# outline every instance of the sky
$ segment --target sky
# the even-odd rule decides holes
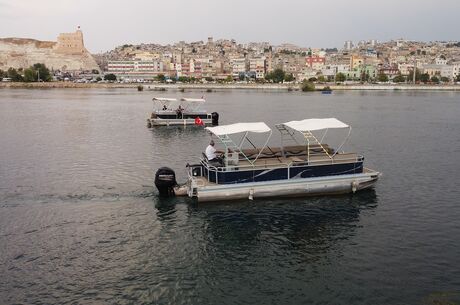
[[[346,40],[354,41],[375,39],[382,41],[401,38],[420,41],[443,41],[460,40],[460,0],[366,0],[329,0],[325,1],[295,0],[262,1],[258,0],[121,0],[0,0],[0,38],[11,37],[30,38],[55,41],[60,32],[74,32],[79,25],[83,33],[86,48],[93,53],[103,52],[124,44],[151,43],[168,44],[183,40],[187,42],[205,40],[211,35],[215,39],[235,39],[240,43],[267,41],[274,45],[285,43],[291,43],[304,47],[323,48],[336,47],[341,48]]]

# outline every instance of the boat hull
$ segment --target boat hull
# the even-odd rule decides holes
[[[154,119],[148,119],[147,125],[149,122],[151,126],[179,126],[196,125],[195,123],[195,119],[165,119],[158,118]],[[202,123],[205,125],[212,125],[212,119],[202,119]]]
[[[366,169],[363,173],[346,175],[293,179],[235,184],[225,184],[223,185],[217,184],[198,186],[191,182],[189,188],[189,196],[196,197],[199,202],[219,201],[226,200],[251,199],[276,197],[299,196],[307,196],[333,194],[353,193],[360,190],[371,188],[378,180],[380,173],[372,170]]]

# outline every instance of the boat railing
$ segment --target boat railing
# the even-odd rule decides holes
[[[203,157],[200,161],[200,176],[206,176],[209,181],[210,174],[215,176],[215,183],[218,183],[218,172],[245,171],[269,168],[286,168],[288,172],[288,179],[290,179],[290,168],[298,166],[316,166],[349,163],[354,163],[364,161],[364,156],[352,153],[353,157],[347,155],[351,154],[344,154],[336,154],[333,159],[325,158],[318,160],[310,159],[309,161],[294,157],[281,159],[282,158],[276,158],[279,159],[277,163],[271,163],[263,162],[265,158],[258,159],[259,163],[239,164],[235,165],[219,166],[210,163]],[[194,176],[191,168],[190,176]]]

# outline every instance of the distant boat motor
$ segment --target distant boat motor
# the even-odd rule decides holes
[[[219,122],[219,114],[216,112],[212,112],[211,114],[212,122],[212,126],[218,126]]]
[[[166,167],[162,167],[157,170],[157,171],[155,175],[155,185],[157,188],[159,192],[160,196],[164,196],[166,197],[175,195],[174,188],[177,185],[175,172],[170,168]]]

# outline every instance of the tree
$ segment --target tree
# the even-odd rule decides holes
[[[314,91],[315,91],[315,87],[314,83],[310,82],[311,81],[304,80],[301,85],[301,89],[303,92]]]
[[[379,82],[388,82],[389,79],[387,75],[382,73],[380,74],[379,74],[377,78]]]
[[[416,81],[420,81],[421,79],[421,73],[419,69],[416,69]],[[414,81],[413,80],[413,71],[411,71],[410,70],[409,75],[407,79],[410,82]]]
[[[97,82],[100,82],[102,79],[99,75],[96,79]]]
[[[363,82],[367,82],[370,78],[370,76],[368,72],[364,70],[361,74],[360,80]]]
[[[430,79],[430,77],[428,73],[425,73],[421,75],[420,80],[421,81],[424,83],[427,83]]]
[[[13,68],[9,68],[7,72],[8,77],[14,82],[22,82],[23,80],[23,79],[22,75],[19,74],[17,70]]]
[[[207,82],[211,82],[215,80],[211,77],[205,77],[205,79]]]
[[[451,80],[447,77],[443,76],[442,78],[441,76],[441,81],[444,83],[446,83],[450,81]]]
[[[0,69],[0,81],[5,77],[7,76],[7,73],[4,71]]]
[[[111,73],[109,74],[104,75],[104,80],[111,81],[116,81],[117,79],[116,75]]]
[[[432,76],[431,79],[432,82],[436,84],[438,84],[440,81],[438,77],[436,76]]]
[[[230,75],[228,75],[225,80],[227,82],[233,82],[233,77]]]
[[[37,77],[39,77],[39,79],[37,78],[38,81],[44,81],[46,82],[51,81],[52,78],[49,70],[44,64],[40,63],[37,63],[33,65],[32,69],[37,72]]]
[[[402,75],[400,74],[398,75],[393,78],[393,82],[397,83],[401,83],[406,81],[405,77]]]
[[[459,82],[460,82],[460,74],[458,74],[456,78],[456,81]]]
[[[336,74],[336,81],[339,82],[344,82],[346,79],[346,75],[340,72]]]
[[[294,80],[294,78],[292,73],[288,73],[290,74],[286,74],[284,80],[284,81],[289,82],[295,81]]]
[[[180,76],[179,78],[178,76],[178,81],[183,83],[187,83],[190,82],[190,78],[185,76]]]
[[[24,72],[24,81],[27,82],[36,82],[37,80],[37,72],[32,68],[27,68]]]
[[[290,82],[294,81],[294,77],[292,73],[285,73],[284,80],[282,81],[286,82]]]
[[[277,68],[279,69],[275,69],[272,73],[272,79],[274,83],[278,83],[282,82],[285,78],[285,72],[281,69]]]
[[[157,78],[157,80],[163,83],[164,81],[165,83],[166,78],[164,74],[158,74],[156,78]]]
[[[318,78],[318,82],[325,82],[326,80],[324,76],[322,75],[321,74]]]
[[[317,80],[317,78],[316,77],[312,77],[307,80],[310,82],[316,82]]]

